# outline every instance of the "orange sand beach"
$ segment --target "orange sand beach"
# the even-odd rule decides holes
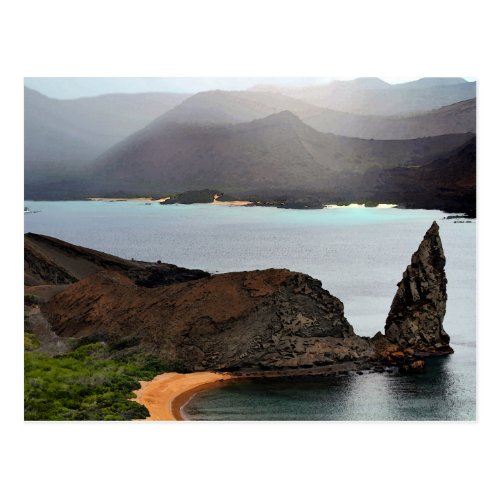
[[[135,401],[145,406],[151,415],[145,420],[162,421],[167,421],[184,420],[182,416],[182,408],[191,398],[195,394],[201,390],[206,389],[228,379],[236,378],[235,376],[226,374],[211,372],[198,372],[183,374],[172,372],[163,374],[156,376],[152,381],[140,381],[141,388],[135,391],[136,397]]]

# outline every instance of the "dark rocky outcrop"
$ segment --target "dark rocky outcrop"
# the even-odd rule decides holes
[[[453,352],[449,344],[450,339],[443,326],[447,298],[446,287],[447,281],[444,269],[446,261],[439,233],[439,226],[435,221],[425,235],[417,251],[413,254],[410,264],[404,272],[391,306],[386,322],[384,340],[389,343],[397,345],[402,349],[407,348],[415,355],[434,354]]]
[[[153,353],[163,358],[181,360],[188,370],[214,369],[219,370],[262,370],[304,368],[357,360],[371,356],[374,352],[369,341],[356,336],[344,315],[342,302],[323,289],[320,282],[306,275],[282,269],[221,274],[194,281],[156,288],[139,290],[130,279],[117,272],[106,272],[83,279],[56,296],[41,308],[59,336],[99,336],[111,342],[129,336],[139,338],[140,350]]]

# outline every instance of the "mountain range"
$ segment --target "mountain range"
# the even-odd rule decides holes
[[[287,96],[296,98],[317,106],[351,113],[381,115],[397,115],[422,112],[428,111],[457,102],[474,98],[476,94],[476,82],[469,82],[461,78],[424,78],[416,81],[392,85],[377,78],[359,78],[351,81],[334,81],[326,85],[300,88],[292,87],[288,88],[265,86],[253,87],[253,91],[274,91]]]
[[[184,123],[174,123],[160,119],[117,145],[99,158],[92,166],[92,178],[102,187],[128,192],[142,185],[146,189],[157,188],[176,191],[212,187],[238,194],[262,192],[308,191],[315,192],[335,189],[338,173],[361,173],[372,167],[388,168],[426,164],[470,140],[470,134],[453,134],[418,139],[381,141],[352,138],[322,133],[306,125],[290,111],[283,111],[264,118],[236,125],[215,125]]]
[[[189,95],[170,93],[121,94],[114,94],[69,100],[61,100],[49,98],[38,92],[25,87],[24,92],[25,162],[30,165],[45,164],[61,164],[72,165],[92,161],[97,156],[116,143],[149,123],[155,118],[182,102]]]
[[[292,197],[314,195],[325,201],[392,198],[402,204],[400,193],[413,191],[402,187],[402,177],[425,186],[425,172],[455,164],[465,145],[475,149],[476,114],[475,83],[455,78],[424,79],[400,85],[390,85],[378,79],[364,78],[346,82],[333,82],[329,85],[297,89],[255,88],[248,91],[212,91],[195,94],[122,94],[63,101],[49,98],[25,88],[25,198],[61,199],[93,196],[162,195],[188,190],[212,189],[263,199],[267,196]],[[450,175],[433,175],[434,182],[447,183]],[[467,170],[470,179],[470,162],[457,161]],[[392,189],[380,189],[386,181]]]
[[[211,91],[200,93],[190,97],[157,119],[161,122],[211,124],[231,124],[242,123],[261,118],[283,111],[291,111],[306,124],[319,131],[332,133],[345,136],[369,139],[408,139],[454,133],[476,132],[475,116],[476,98],[459,102],[430,111],[401,116],[386,116],[364,115],[333,110],[312,105],[301,100],[270,92],[230,91]]]

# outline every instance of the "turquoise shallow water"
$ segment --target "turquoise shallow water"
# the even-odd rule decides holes
[[[187,417],[195,419],[385,420],[469,420],[475,417],[475,223],[456,224],[439,211],[349,208],[305,211],[204,205],[174,206],[147,205],[129,202],[83,202],[25,202],[30,208],[42,212],[25,215],[25,230],[55,236],[71,242],[129,258],[168,262],[183,266],[217,272],[282,267],[307,273],[321,280],[324,287],[344,302],[346,316],[358,334],[371,336],[382,329],[398,282],[413,253],[433,220],[438,222],[447,259],[448,303],[445,324],[455,350],[455,355],[431,363],[425,375],[405,378],[395,374],[368,374],[340,378],[233,383],[197,395],[185,409]]]

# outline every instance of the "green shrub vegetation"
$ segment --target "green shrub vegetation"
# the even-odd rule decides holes
[[[24,335],[24,347],[25,351],[33,351],[39,348],[40,347],[40,343],[39,341],[34,334],[29,332],[25,332]]]
[[[149,380],[162,371],[173,369],[154,359],[129,356],[119,360],[109,358],[109,348],[100,342],[78,346],[74,351],[54,357],[38,352],[31,352],[28,348],[25,353],[25,420],[120,420],[143,419],[149,415],[146,408],[131,400],[135,396],[131,391],[140,388],[139,380]]]

